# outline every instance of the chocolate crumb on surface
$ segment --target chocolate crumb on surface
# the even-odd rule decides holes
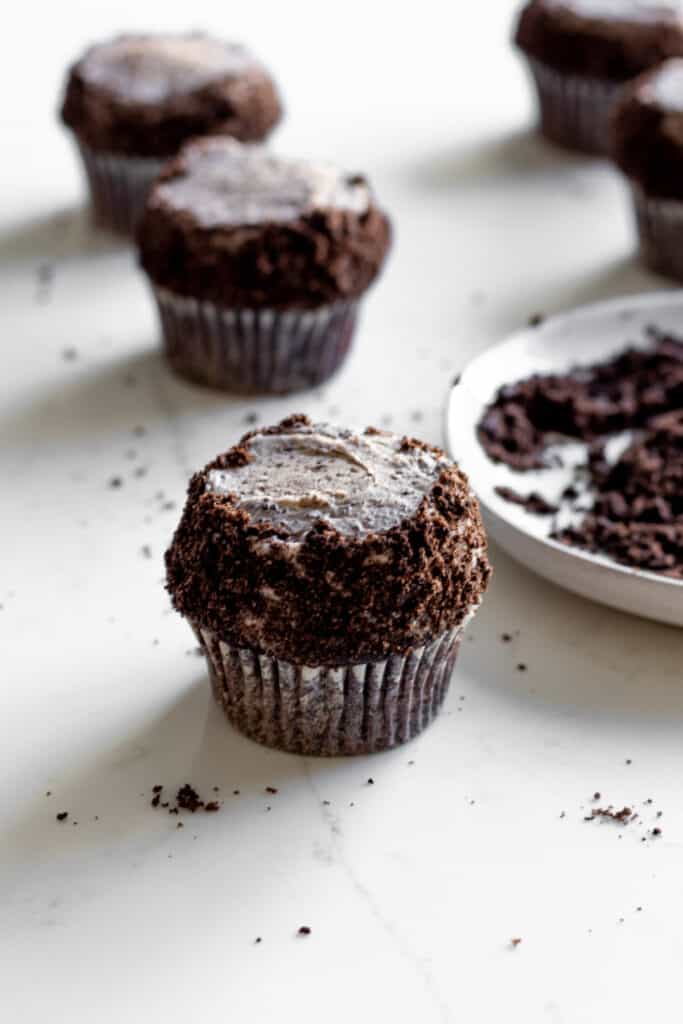
[[[269,785],[265,787],[265,792],[269,794],[275,794],[279,793],[277,788],[270,785]]]
[[[637,814],[634,813],[631,807],[627,806],[622,807],[619,811],[611,807],[601,808],[593,808],[589,814],[584,817],[584,821],[591,821],[596,819],[607,820],[625,824],[629,823],[637,818]]]
[[[110,478],[108,482],[108,486],[112,489],[117,489],[123,487],[123,479],[119,476],[115,476]]]
[[[308,926],[300,926],[297,933],[300,936],[307,936],[311,934],[311,928]]]
[[[513,937],[510,941],[511,947],[515,948],[520,945],[522,941],[521,937]]]
[[[56,814],[56,820],[61,821],[59,822],[65,821],[68,817],[68,813],[67,811],[63,811]]]
[[[193,813],[205,805],[194,788],[189,783],[185,783],[178,791],[176,797],[176,801],[178,809],[188,810]]]

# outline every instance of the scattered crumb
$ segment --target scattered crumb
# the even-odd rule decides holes
[[[250,412],[244,415],[244,423],[248,425],[252,425],[257,423],[259,418],[257,412]]]
[[[113,476],[108,482],[108,486],[113,489],[121,488],[123,485],[123,479],[118,476]]]
[[[255,938],[255,944],[259,944],[262,942],[262,938],[259,936]]]
[[[626,765],[630,765],[632,764],[632,760],[630,759],[626,759],[625,763]]]
[[[323,800],[322,803],[325,806],[330,806],[330,801],[328,800]]]
[[[367,779],[367,785],[374,785],[374,779],[371,777]]]
[[[140,550],[142,557],[149,559],[152,557],[152,548],[147,544],[143,544]]]
[[[271,794],[275,794],[279,793],[277,788],[270,785],[269,785],[265,787],[265,792]]]
[[[240,795],[240,790],[236,789],[234,790],[233,791],[233,795],[236,796]]]
[[[545,319],[545,314],[538,312],[530,315],[528,319],[528,326],[535,327],[541,325]]]
[[[526,672],[527,670],[527,665],[524,663],[518,663],[516,667],[517,671],[522,672]]]
[[[188,810],[194,814],[199,808],[205,805],[194,788],[189,783],[185,783],[178,791],[176,795],[176,801],[179,809]]]
[[[502,633],[500,638],[503,643],[509,643],[511,642],[513,638],[511,634],[506,632],[505,632],[503,633]]]
[[[220,810],[220,804],[216,801],[210,801],[205,804],[204,807],[205,812],[209,813],[216,812]]]
[[[637,816],[630,807],[624,806],[619,810],[615,810],[611,806],[604,808],[595,808],[591,810],[590,814],[584,817],[585,822],[597,819],[609,820],[621,823],[626,824],[634,820]]]
[[[311,934],[311,928],[308,926],[300,926],[297,933],[300,936],[307,936]]]
[[[662,831],[660,827],[654,827],[652,830],[652,835],[657,837],[662,835]]]
[[[52,794],[52,792],[48,790],[45,794],[46,797],[50,797]]]
[[[137,437],[141,437],[145,435],[147,431],[145,427],[141,425],[135,425],[132,430],[133,435]]]
[[[522,941],[521,937],[513,937],[510,941],[512,948],[515,948],[519,946]]]
[[[77,349],[74,347],[67,347],[62,350],[62,359],[66,362],[70,362],[75,361],[78,355]]]
[[[61,822],[66,820],[68,816],[68,812],[67,811],[63,811],[56,814],[56,820],[57,820]]]
[[[596,791],[593,795],[593,799],[596,800],[602,799],[601,798],[601,793],[598,791]]]

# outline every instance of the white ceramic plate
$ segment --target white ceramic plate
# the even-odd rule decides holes
[[[446,426],[448,450],[467,473],[480,500],[488,531],[502,548],[533,571],[571,591],[616,608],[673,625],[683,626],[683,582],[621,565],[607,558],[571,548],[549,538],[553,518],[536,516],[496,495],[495,487],[507,485],[525,493],[536,490],[553,503],[572,477],[571,466],[521,474],[491,462],[477,440],[476,423],[500,386],[537,373],[566,372],[574,365],[603,361],[629,345],[647,346],[644,329],[651,324],[683,336],[683,291],[668,291],[597,303],[545,321],[539,326],[524,329],[482,354],[469,365],[449,395]]]

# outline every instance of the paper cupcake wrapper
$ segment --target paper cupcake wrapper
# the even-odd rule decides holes
[[[648,268],[683,283],[683,201],[648,197],[636,183],[631,183],[634,210],[639,240],[640,259]]]
[[[192,625],[206,658],[214,696],[237,729],[257,742],[292,753],[324,756],[366,754],[388,749],[414,738],[436,717],[446,695],[464,627],[448,631],[430,643],[403,654],[389,655],[385,660],[338,667],[303,666],[280,660],[249,648],[238,648],[222,641],[211,631]]]
[[[350,348],[358,313],[358,300],[338,302],[310,311],[234,308],[223,308],[211,302],[180,296],[162,288],[153,288],[160,316],[165,355],[172,368],[179,374],[199,384],[236,393],[286,393],[313,387],[328,379],[343,362]]]
[[[81,143],[77,143],[87,178],[94,218],[98,226],[132,237],[143,211],[146,198],[152,183],[165,163],[162,159],[129,157],[95,151]]]
[[[603,155],[607,152],[609,133],[609,114],[622,85],[611,81],[562,73],[532,58],[529,62],[538,97],[540,110],[540,129],[543,135],[553,142],[569,149],[589,154]]]

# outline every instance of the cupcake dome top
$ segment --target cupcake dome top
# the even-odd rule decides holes
[[[257,63],[244,47],[202,35],[175,36],[160,35],[156,36],[122,36],[110,42],[96,45],[88,51],[79,64],[79,73],[84,83],[91,88],[101,90],[122,101],[139,104],[160,104],[170,98],[200,89],[217,78],[239,76]]]
[[[184,214],[202,228],[290,221],[318,209],[344,209],[360,214],[366,212],[370,203],[370,190],[363,177],[346,175],[333,166],[282,159],[257,146],[243,146],[230,139],[217,137],[187,146],[181,166],[158,184],[152,200],[153,205]]]
[[[369,184],[363,176],[346,174],[330,166],[278,158],[261,147],[245,146],[224,137],[210,137],[192,141],[165,167],[149,195],[138,234],[141,262],[155,285],[178,295],[209,301],[225,308],[311,309],[360,296],[378,275],[390,243],[390,222],[376,204]]]
[[[641,76],[624,89],[614,110],[611,129],[611,155],[626,176],[651,197],[683,200],[683,59],[671,59],[652,71]]]
[[[360,434],[293,416],[276,426],[247,434],[239,443],[192,478],[182,518],[166,557],[168,588],[176,608],[197,625],[214,631],[221,639],[307,664],[342,664],[417,647],[465,621],[481,599],[490,574],[484,532],[477,503],[464,476],[440,450],[411,439],[369,429]]]
[[[299,420],[286,430],[254,432],[243,444],[244,464],[208,470],[206,490],[221,495],[237,494],[237,507],[246,511],[253,522],[270,524],[276,531],[281,529],[286,540],[300,542],[320,520],[342,534],[353,538],[388,530],[415,513],[420,502],[433,486],[440,473],[449,463],[444,454],[433,449],[409,443],[395,435],[376,431],[360,433],[326,424],[313,424]]]
[[[245,47],[197,33],[193,34],[124,35],[91,47],[71,68],[62,107],[62,118],[81,140],[96,150],[130,155],[163,157],[173,155],[188,138],[200,134],[222,133],[247,141],[263,140],[280,118],[281,108],[275,85],[266,70]]]
[[[515,40],[518,46],[530,56],[562,72],[618,82],[632,78],[669,57],[683,55],[683,21],[680,3],[644,0],[530,0],[522,10],[517,26]]]

